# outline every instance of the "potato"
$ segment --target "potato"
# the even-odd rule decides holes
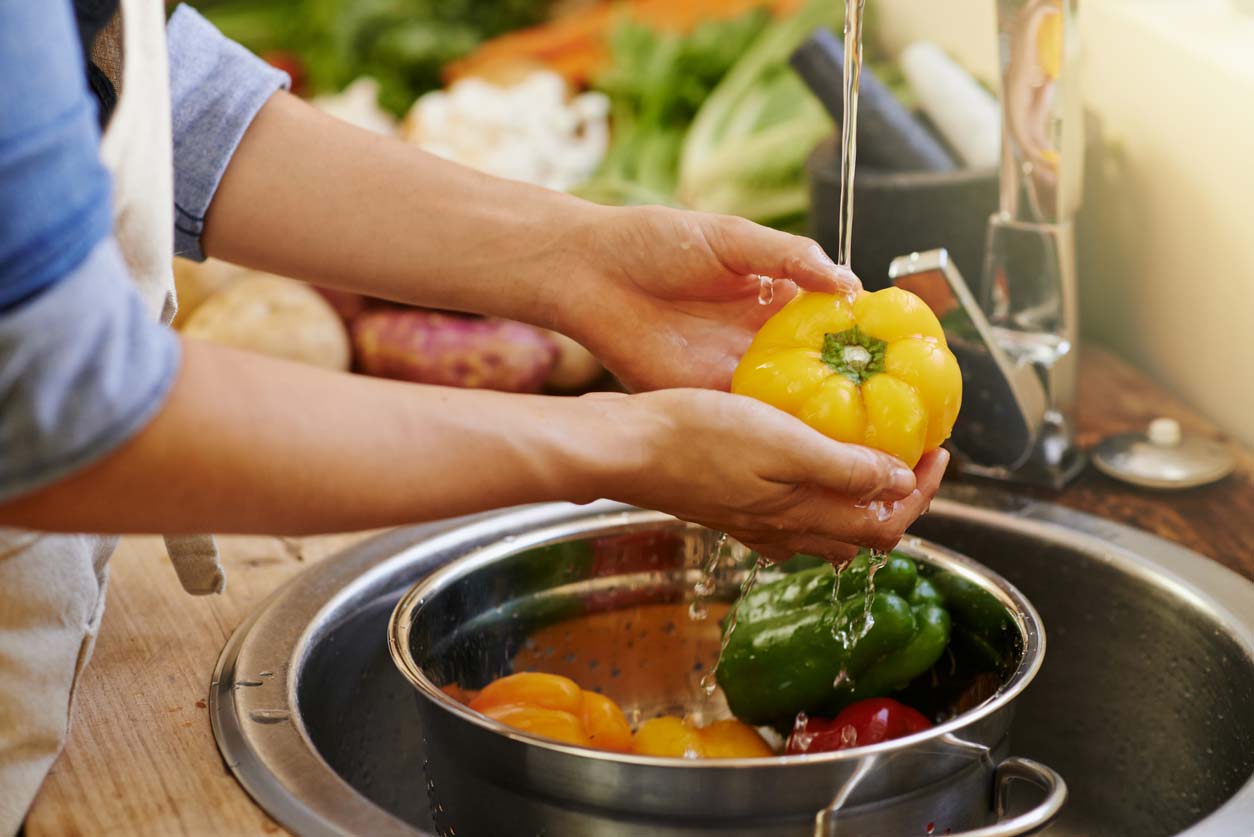
[[[347,370],[350,365],[350,344],[346,329],[334,309],[313,289],[296,281],[261,273],[247,273],[200,305],[188,319],[182,330],[187,337],[248,350],[335,370]]]
[[[195,310],[212,296],[240,278],[248,274],[248,270],[229,263],[213,259],[197,262],[177,257],[172,262],[178,303],[178,309],[172,325],[177,329],[182,329],[190,319]]]
[[[422,310],[379,310],[366,311],[353,321],[351,328],[358,369],[371,375],[428,384],[532,393],[540,391],[557,363],[558,349],[539,329],[507,320],[470,318]]]
[[[581,390],[591,385],[600,378],[604,371],[602,365],[589,351],[576,341],[558,332],[546,331],[545,335],[554,343],[558,350],[558,360],[546,383],[547,388],[561,392],[572,392]]]
[[[372,305],[372,300],[365,296],[352,292],[318,286],[310,286],[328,302],[344,322],[348,323]]]

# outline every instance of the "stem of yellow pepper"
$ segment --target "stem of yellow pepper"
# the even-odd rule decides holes
[[[883,371],[886,342],[862,333],[858,326],[839,333],[826,333],[821,357],[834,371],[845,376],[856,384],[860,384],[870,377]]]

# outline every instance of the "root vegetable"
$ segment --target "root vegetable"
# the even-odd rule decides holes
[[[173,323],[175,329],[182,329],[190,319],[192,314],[208,299],[248,273],[246,269],[229,263],[213,259],[198,262],[176,257],[173,261],[173,269],[178,302],[178,310]]]
[[[357,316],[351,327],[358,368],[367,374],[429,384],[519,392],[539,392],[557,364],[558,349],[539,329],[500,319],[474,319],[421,310],[374,310]]]
[[[188,319],[182,330],[187,337],[248,350],[335,370],[346,370],[350,363],[350,347],[347,332],[333,308],[315,291],[302,283],[267,274],[247,273],[200,305]]]
[[[561,392],[569,392],[581,390],[593,384],[604,372],[602,365],[589,351],[577,342],[562,334],[550,331],[545,333],[558,349],[557,362],[546,383],[547,388]]]

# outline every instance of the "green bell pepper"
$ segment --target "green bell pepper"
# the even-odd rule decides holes
[[[827,715],[858,699],[885,695],[902,687],[933,666],[950,641],[950,615],[934,582],[921,578],[913,558],[894,552],[874,576],[874,594],[870,598],[870,623],[865,619],[870,555],[863,551],[838,575],[827,565],[797,572],[751,591],[740,603],[735,625],[717,668],[717,679],[735,716],[749,724],[791,724],[798,711]]]
[[[955,573],[928,568],[926,581],[933,585],[952,617],[954,625],[953,641],[976,665],[1002,672],[1013,666],[1017,658],[1018,633],[1014,628],[1012,616],[993,594],[964,577]]]

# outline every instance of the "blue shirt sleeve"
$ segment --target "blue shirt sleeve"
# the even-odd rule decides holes
[[[0,502],[40,488],[106,455],[139,430],[158,411],[176,375],[180,348],[173,333],[150,320],[111,233],[110,177],[100,160],[95,103],[88,91],[70,0],[0,0]]]
[[[111,230],[110,179],[100,160],[96,105],[87,88],[84,66],[70,0],[0,0],[0,143],[0,313],[32,297],[76,267]]]
[[[175,253],[196,260],[205,259],[200,242],[206,213],[231,158],[256,113],[276,91],[290,87],[290,78],[228,39],[192,8],[180,5],[166,26],[169,55],[175,182]]]
[[[181,350],[174,332],[154,322],[136,291],[114,238],[103,238],[83,262],[27,303],[0,315],[0,475],[0,502],[45,486],[107,455],[138,432],[160,409],[177,374]]]

